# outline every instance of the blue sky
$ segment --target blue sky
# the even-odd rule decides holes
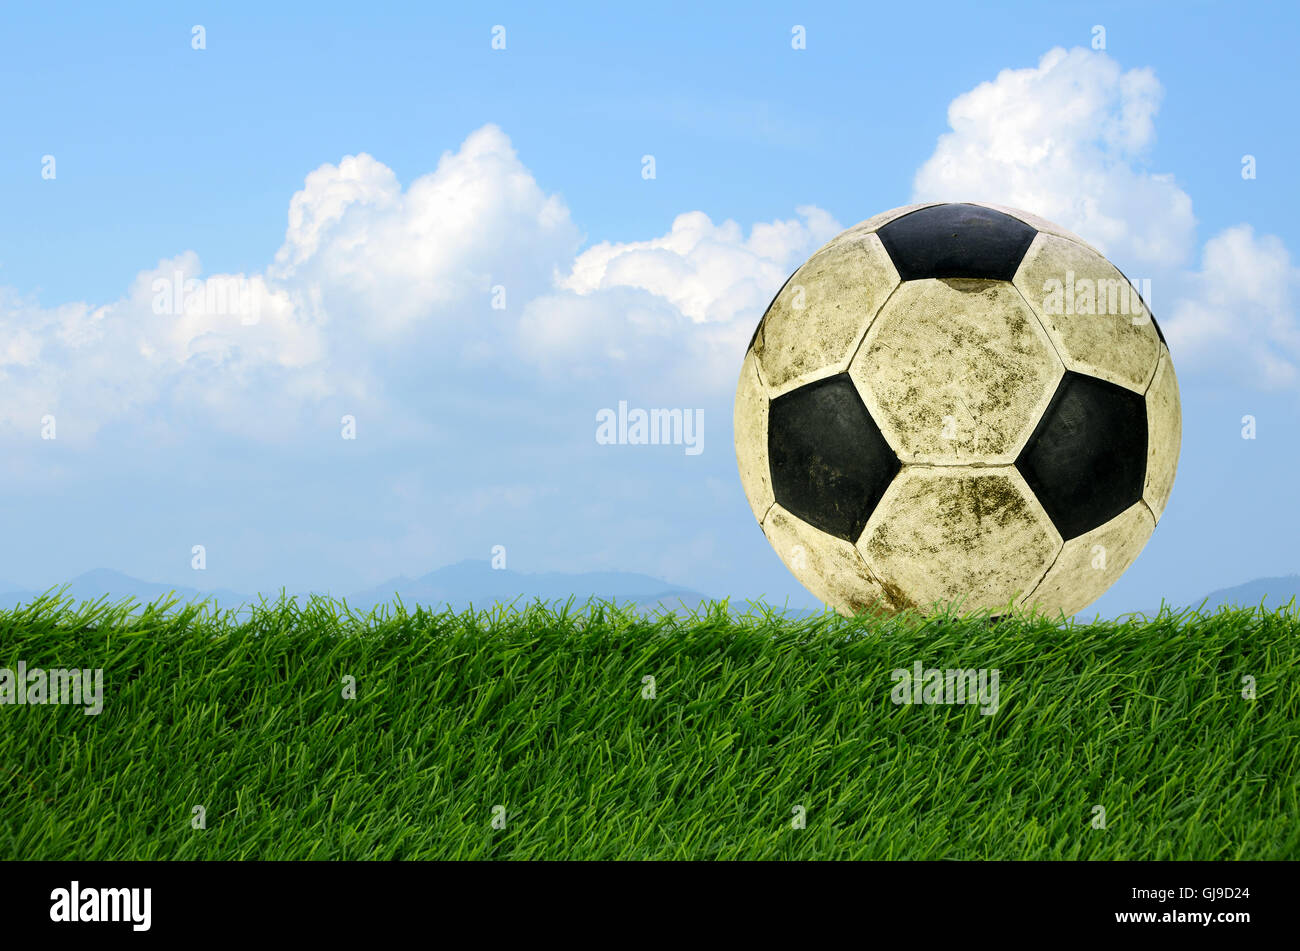
[[[619,569],[645,572],[716,595],[812,603],[764,540],[741,493],[731,444],[731,401],[743,348],[768,298],[806,255],[841,228],[918,197],[1002,201],[1052,218],[1101,247],[1130,278],[1152,280],[1152,307],[1170,339],[1184,402],[1184,449],[1172,502],[1145,553],[1096,608],[1108,613],[1189,599],[1251,577],[1297,572],[1300,337],[1297,277],[1297,12],[1287,4],[1023,4],[1019,5],[769,6],[450,10],[254,5],[6,8],[0,36],[4,126],[0,156],[0,377],[0,472],[6,483],[0,581],[41,588],[97,566],[193,587],[354,589],[506,547],[510,567],[521,571]],[[595,414],[625,399],[631,406],[702,408],[705,450],[597,445]],[[239,276],[259,301],[255,326],[227,314],[160,315],[151,310],[152,281],[181,271],[186,279]],[[206,546],[206,572],[191,571],[192,545]],[[355,416],[357,439],[340,438],[342,416]],[[1257,418],[1257,439],[1240,438],[1245,414]],[[40,439],[43,416],[56,418],[57,439]],[[791,49],[793,26],[806,27],[807,49]],[[1242,180],[1245,154],[1256,156],[1257,179]],[[1092,50],[1094,25],[1105,26],[1105,51]],[[193,25],[204,26],[206,49],[191,48]],[[496,24],[505,27],[506,49],[490,48]],[[642,178],[642,156],[655,156],[655,179]],[[492,308],[492,287],[505,287],[505,308]]]

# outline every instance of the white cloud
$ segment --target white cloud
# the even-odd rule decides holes
[[[1148,172],[1144,166],[1155,139],[1155,118],[1163,92],[1151,69],[1123,69],[1102,52],[1054,48],[1033,68],[1009,69],[953,100],[947,113],[952,131],[941,135],[933,154],[916,173],[914,200],[983,200],[1025,209],[1068,228],[1098,248],[1135,279],[1150,278],[1158,288],[1178,288],[1167,311],[1154,304],[1180,369],[1211,368],[1232,374],[1248,384],[1275,387],[1300,385],[1300,334],[1294,314],[1296,271],[1280,238],[1256,235],[1247,224],[1227,229],[1205,243],[1201,271],[1187,271],[1196,244],[1191,199],[1168,174]]]
[[[1054,48],[1042,57],[1037,67],[1002,70],[995,79],[957,97],[949,106],[948,118],[952,131],[940,136],[934,154],[922,165],[914,180],[914,201],[980,200],[1022,208],[1070,229],[1123,266],[1176,266],[1185,263],[1194,244],[1195,221],[1190,199],[1169,174],[1150,173],[1142,167],[1155,138],[1154,119],[1163,92],[1151,69],[1123,70],[1103,52]]]
[[[120,300],[98,307],[79,302],[48,309],[12,294],[0,299],[0,380],[8,389],[0,424],[30,435],[47,412],[59,419],[60,437],[86,437],[107,423],[163,402],[184,416],[204,415],[218,428],[268,437],[295,424],[298,410],[333,394],[376,397],[386,339],[417,324],[443,323],[431,351],[475,333],[473,326],[458,326],[449,306],[480,298],[486,313],[491,284],[502,283],[520,296],[547,290],[556,266],[570,263],[579,239],[561,199],[543,193],[498,128],[485,125],[403,192],[392,171],[364,153],[315,170],[291,201],[285,242],[265,274],[202,276],[198,255],[190,250],[137,274]]]
[[[799,218],[752,225],[748,237],[734,220],[716,224],[702,211],[679,214],[666,234],[644,241],[621,243],[603,242],[584,251],[556,281],[563,292],[530,301],[520,324],[523,358],[579,377],[628,372],[630,367],[659,367],[658,376],[673,376],[702,390],[729,391],[757,321],[783,282],[811,253],[842,229],[830,214],[810,205],[796,208]]]
[[[507,136],[495,125],[487,125],[470,134],[457,152],[443,153],[436,170],[414,180],[404,193],[393,171],[366,153],[314,170],[290,203],[288,232],[270,273],[275,279],[292,283],[318,294],[328,312],[346,314],[355,322],[349,331],[386,340],[428,320],[449,305],[481,301],[486,315],[492,286],[505,286],[508,298],[520,299],[547,287],[556,268],[567,266],[579,244],[578,233],[561,198],[546,194],[517,156]]]
[[[293,372],[320,363],[324,345],[317,326],[303,316],[285,291],[273,289],[261,276],[221,275],[200,278],[199,260],[191,251],[137,274],[123,299],[99,308],[81,302],[48,309],[13,295],[0,300],[0,380],[8,395],[0,410],[0,424],[29,436],[38,433],[42,416],[54,415],[60,439],[79,443],[109,421],[135,414],[170,393],[174,402],[209,406],[220,429],[256,430],[266,413],[256,411],[287,391],[328,387],[318,373],[312,382]],[[270,388],[248,393],[245,385],[252,374],[280,369]],[[233,419],[235,409],[254,407],[249,420]]]
[[[730,391],[746,343],[762,310],[790,271],[840,227],[827,213],[813,207],[798,208],[799,218],[753,225],[748,234],[732,220],[715,225],[702,211],[682,214],[663,237],[623,244],[603,242],[578,255],[580,236],[561,197],[543,191],[497,126],[486,125],[404,190],[393,171],[368,154],[350,156],[312,171],[290,202],[284,243],[263,273],[203,276],[197,254],[190,250],[138,273],[120,299],[100,307],[81,302],[48,309],[13,295],[0,297],[0,379],[7,391],[0,427],[30,438],[47,412],[57,415],[60,438],[75,443],[118,419],[157,433],[214,429],[262,439],[284,438],[329,399],[354,411],[403,408],[409,431],[437,409],[428,388],[446,388],[484,368],[581,380],[616,373],[625,381],[662,379],[669,374],[720,393]],[[490,309],[493,285],[506,288],[507,310]]]
[[[667,234],[645,241],[625,243],[603,242],[580,254],[574,262],[570,274],[559,281],[561,287],[582,295],[614,287],[635,287],[667,300],[695,323],[729,321],[742,314],[748,319],[760,313],[789,274],[811,251],[843,229],[828,213],[811,205],[795,209],[803,219],[754,224],[747,239],[738,223],[729,220],[717,225],[702,211],[678,215]]]
[[[1179,364],[1232,373],[1268,388],[1290,387],[1300,382],[1300,327],[1295,316],[1296,289],[1300,287],[1300,270],[1293,265],[1284,243],[1274,235],[1256,236],[1250,225],[1239,225],[1223,231],[1205,244],[1200,271],[1186,276],[1191,294],[1175,303],[1165,327],[1171,348]]]
[[[584,295],[565,293],[543,295],[527,303],[518,325],[516,341],[518,359],[549,379],[585,381],[610,375],[631,382],[631,377],[665,376],[678,367],[695,345],[692,322],[665,300],[643,290],[615,287]]]

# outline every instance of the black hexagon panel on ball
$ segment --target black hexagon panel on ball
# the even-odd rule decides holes
[[[1163,513],[1175,476],[1182,433],[1178,387],[1168,347],[1146,303],[1117,269],[1081,238],[1028,212],[978,203],[937,203],[897,208],[850,228],[821,248],[792,275],[765,311],[744,359],[735,404],[736,451],[742,484],[760,527],[789,569],[816,597],[843,613],[1028,608],[1051,615],[1074,614],[1099,597],[1136,559]]]

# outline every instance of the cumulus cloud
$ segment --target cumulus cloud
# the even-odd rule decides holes
[[[947,112],[951,131],[939,137],[934,153],[917,172],[914,183],[915,201],[979,199],[1024,209],[1061,224],[1098,248],[1134,278],[1149,277],[1161,288],[1174,288],[1169,306],[1154,305],[1181,369],[1216,369],[1252,386],[1281,387],[1300,385],[1300,350],[1294,313],[1296,273],[1283,242],[1275,236],[1259,235],[1244,223],[1222,231],[1204,245],[1200,270],[1188,270],[1195,247],[1195,221],[1190,198],[1170,175],[1147,170],[1162,90],[1151,69],[1123,69],[1102,52],[1055,49],[1046,53],[1035,67],[1006,70],[953,100]]]
[[[311,290],[329,311],[355,316],[352,332],[387,340],[453,305],[475,300],[486,306],[493,286],[505,287],[509,295],[524,295],[548,287],[555,269],[569,265],[581,239],[560,196],[545,193],[518,157],[505,133],[493,124],[474,131],[456,152],[444,153],[434,171],[415,179],[404,192],[393,171],[366,153],[314,170],[290,202],[288,231],[269,275]]]
[[[9,292],[0,302],[0,381],[7,387],[0,424],[30,434],[47,413],[59,420],[61,438],[75,440],[149,405],[165,403],[187,419],[199,414],[219,428],[268,437],[296,425],[299,410],[332,395],[377,398],[385,347],[401,349],[400,334],[423,328],[431,349],[446,355],[447,345],[474,332],[451,308],[477,298],[486,313],[491,285],[503,284],[523,295],[546,290],[557,267],[570,264],[580,239],[560,198],[542,191],[499,128],[485,125],[403,192],[392,170],[368,155],[351,156],[313,171],[290,202],[285,241],[265,273],[203,276],[198,256],[190,250],[138,273],[120,299],[100,307],[81,302],[47,309]]]
[[[830,214],[812,205],[796,208],[799,218],[754,224],[747,235],[735,221],[716,223],[699,210],[677,216],[666,234],[647,240],[623,243],[602,242],[579,254],[566,274],[558,276],[559,293],[537,298],[527,306],[519,329],[525,357],[584,377],[610,371],[622,374],[630,364],[657,365],[708,388],[729,390],[758,318],[786,278],[810,253],[843,228]]]
[[[1249,225],[1239,225],[1223,231],[1205,244],[1200,270],[1185,277],[1191,294],[1175,303],[1165,329],[1176,358],[1191,365],[1239,376],[1270,388],[1296,386],[1300,381],[1300,325],[1295,318],[1296,289],[1300,286],[1300,270],[1293,265],[1284,243],[1274,235],[1257,236]]]
[[[0,425],[31,433],[45,415],[54,416],[59,437],[75,443],[92,435],[101,425],[169,396],[188,406],[209,405],[219,426],[232,420],[231,413],[245,403],[264,406],[288,389],[319,392],[330,385],[318,376],[311,380],[295,374],[321,360],[324,345],[317,326],[294,305],[288,293],[273,288],[260,276],[218,274],[201,279],[198,256],[189,251],[138,274],[120,300],[97,308],[81,302],[48,309],[13,294],[0,298],[0,381],[7,391],[0,409]],[[251,374],[277,370],[274,390],[251,393],[244,386]],[[258,426],[255,419],[238,424],[243,430]]]
[[[1149,172],[1144,166],[1155,137],[1155,117],[1163,93],[1151,69],[1123,69],[1103,52],[1054,48],[1043,56],[1036,67],[1004,70],[995,78],[957,97],[948,108],[951,132],[941,135],[933,154],[917,172],[914,183],[915,201],[982,200],[1025,209],[1070,229],[1116,261],[1139,266],[1176,266],[1185,262],[1193,246],[1195,223],[1191,200],[1170,174]]]
[[[809,205],[795,209],[802,219],[755,224],[747,238],[739,225],[731,220],[715,225],[705,213],[697,211],[677,216],[667,234],[645,241],[625,243],[602,242],[579,255],[559,285],[582,296],[613,287],[637,287],[669,302],[694,323],[729,321],[741,314],[752,317],[755,307],[763,308],[791,271],[807,254],[842,229],[829,213]]]
[[[604,376],[660,378],[673,366],[684,380],[727,392],[757,317],[790,271],[840,227],[824,210],[800,207],[797,218],[743,227],[729,220],[716,224],[702,211],[679,215],[665,235],[634,243],[600,243],[579,254],[581,238],[561,197],[543,191],[500,128],[487,124],[440,158],[435,169],[403,187],[392,170],[367,153],[313,170],[289,202],[287,230],[281,247],[262,273],[203,276],[198,256],[190,250],[137,273],[120,299],[98,307],[82,302],[48,309],[12,294],[0,298],[0,382],[7,386],[0,427],[30,435],[46,413],[57,416],[60,437],[74,442],[119,419],[143,425],[142,409],[155,407],[149,426],[207,427],[267,440],[283,436],[327,400],[369,410],[405,405],[407,419],[437,410],[429,388],[453,386],[489,365],[497,371],[579,381]],[[494,288],[501,287],[509,305],[502,311],[491,309]]]

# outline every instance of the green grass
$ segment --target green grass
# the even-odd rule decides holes
[[[359,617],[327,601],[267,605],[241,620],[189,607],[74,606],[50,598],[0,616],[0,667],[104,667],[104,711],[94,717],[73,706],[0,706],[0,859],[746,858],[1277,859],[1300,857],[1300,698],[1297,612],[1193,614],[1065,627],[1037,619],[794,620],[760,612],[650,618],[598,605],[581,612],[534,608],[453,615],[413,611]],[[988,717],[973,706],[899,706],[890,701],[893,668],[997,668],[1001,708]],[[356,700],[341,696],[345,676],[356,677]],[[806,808],[806,829],[791,828],[795,806]],[[1256,699],[1242,699],[1244,675],[1255,678]],[[1093,829],[1094,805],[1105,806],[1106,829]],[[191,827],[196,804],[206,809],[206,829]],[[491,827],[496,805],[505,806],[505,829]],[[655,699],[642,697],[646,676],[655,678]]]

